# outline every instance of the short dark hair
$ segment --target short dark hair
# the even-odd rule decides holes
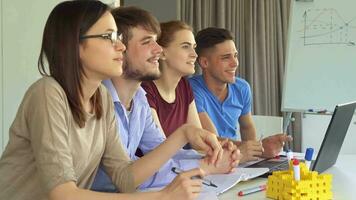
[[[172,21],[164,22],[160,24],[161,30],[161,34],[157,41],[157,43],[163,47],[168,47],[169,43],[171,43],[174,39],[174,34],[179,31],[182,30],[187,30],[192,31],[192,27],[191,27],[186,23],[182,21],[174,20]]]
[[[157,19],[149,12],[145,10],[135,6],[129,6],[125,7],[122,7],[114,8],[111,12],[115,20],[118,30],[119,33],[122,33],[123,39],[123,43],[127,46],[128,41],[131,39],[132,35],[130,31],[131,31],[131,29],[136,27],[141,26],[148,31],[150,31],[156,34],[159,36],[161,32],[160,27],[160,25]]]
[[[227,40],[233,40],[233,36],[232,36],[231,32],[226,29],[213,27],[208,27],[210,28],[203,29],[201,30],[197,33],[195,38],[197,46],[196,47],[196,53],[200,56],[202,52],[206,49],[214,47],[215,45],[223,42]]]
[[[98,20],[105,12],[109,11],[109,7],[105,4],[99,1],[93,0],[88,1],[80,0],[75,1],[66,1],[58,4],[51,12],[48,18],[44,29],[41,49],[38,61],[38,68],[41,75],[53,77],[62,87],[66,94],[73,117],[79,127],[84,127],[86,119],[84,109],[81,101],[81,97],[83,94],[81,82],[85,75],[79,54],[80,36],[84,35]],[[90,100],[93,105],[95,113],[97,119],[100,119],[102,115],[102,105],[100,92],[98,88]],[[48,64],[49,72],[46,69],[46,63]]]

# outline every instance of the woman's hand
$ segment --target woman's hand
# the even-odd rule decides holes
[[[216,135],[203,129],[197,127],[193,125],[186,124],[181,127],[182,128],[183,128],[187,142],[188,142],[193,146],[198,149],[204,152],[207,156],[210,164],[214,164],[215,165],[220,161],[222,157],[223,151],[222,147],[218,140]]]
[[[200,179],[193,179],[194,176],[204,177],[204,173],[202,169],[199,168],[188,171],[184,172],[176,176],[176,178],[167,186],[161,191],[162,195],[162,199],[167,200],[191,200],[196,199],[199,195],[201,191],[202,184],[202,180]]]

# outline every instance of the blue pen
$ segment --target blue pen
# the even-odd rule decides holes
[[[313,152],[314,151],[313,148],[307,148],[305,155],[305,163],[308,169],[310,170],[310,165],[312,160]]]
[[[201,183],[208,186],[215,187],[217,188],[218,186],[213,183],[209,180],[203,179],[202,177],[198,176],[193,176],[192,179],[202,179],[203,182]],[[178,174],[182,173],[183,171],[175,167],[172,167],[171,170],[173,173]]]

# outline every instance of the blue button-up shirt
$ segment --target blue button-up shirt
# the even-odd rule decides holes
[[[144,90],[140,87],[137,91],[133,98],[130,115],[121,103],[115,88],[110,80],[105,80],[103,83],[109,91],[113,99],[115,107],[115,112],[121,141],[127,153],[132,160],[136,160],[140,158],[135,155],[136,150],[140,148],[144,155],[151,151],[163,142],[166,138],[154,121],[152,115],[151,110],[146,98]],[[176,176],[171,170],[172,167],[177,167],[183,170],[190,170],[199,166],[199,158],[202,158],[195,150],[182,150],[184,149],[178,151],[176,155],[162,166],[157,172],[140,186],[140,189],[152,187],[161,187],[170,183]],[[109,177],[105,173],[101,166],[92,185],[92,190],[101,191],[112,192],[116,191]]]

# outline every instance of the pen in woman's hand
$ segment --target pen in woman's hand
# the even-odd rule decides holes
[[[213,183],[209,180],[203,178],[199,176],[195,176],[191,178],[203,179],[202,180],[202,184],[213,187],[217,187],[215,188],[219,187]],[[172,167],[171,170],[173,173],[178,174],[183,173],[183,171],[175,167]]]

